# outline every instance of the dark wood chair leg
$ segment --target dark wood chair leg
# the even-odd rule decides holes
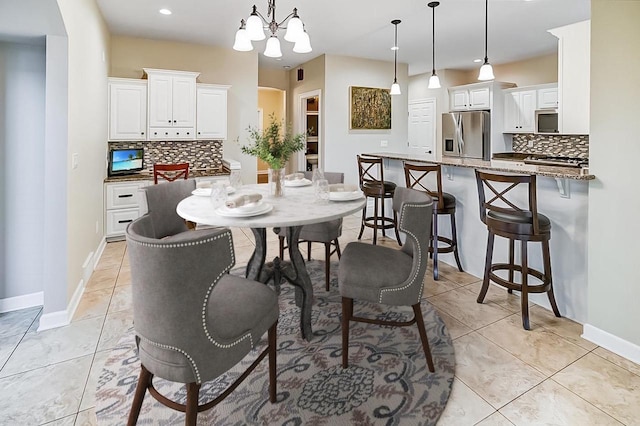
[[[402,244],[399,233],[397,215],[395,211],[393,212],[394,228],[395,232],[397,241],[400,246],[402,246]]]
[[[275,403],[277,399],[277,393],[276,370],[277,359],[276,358],[277,350],[276,346],[277,344],[276,340],[277,336],[277,321],[268,329],[268,338],[269,350],[268,354],[269,370],[269,388],[270,402]]]
[[[485,297],[489,287],[490,279],[489,277],[491,269],[494,242],[495,236],[493,232],[489,231],[488,236],[487,249],[486,253],[485,268],[482,286],[481,291],[477,299],[477,303],[482,303]]]
[[[325,247],[325,283],[326,291],[330,291],[330,266],[331,248],[331,244],[330,242],[326,242],[324,243]]]
[[[381,198],[380,203],[381,201],[380,211],[378,215],[379,218],[381,218],[382,230],[382,235],[386,237],[385,227],[386,223],[385,218],[386,217],[385,212],[385,198]]]
[[[456,263],[460,272],[464,272],[461,263],[459,255],[457,240],[457,230],[455,216],[455,211],[450,216],[452,236],[453,247],[453,251]]]
[[[556,302],[553,289],[553,285],[551,267],[551,262],[549,244],[549,240],[544,240],[546,241],[542,241],[542,248],[544,268],[544,274],[548,281],[549,285],[549,289],[547,293],[551,306],[556,317],[561,317],[561,315]]]
[[[342,297],[342,319],[341,323],[342,329],[342,368],[348,368],[348,357],[349,335],[349,323],[351,318],[353,314],[353,299],[349,298]]]
[[[279,255],[280,259],[283,259],[284,253],[284,238],[283,236],[279,236]]]
[[[514,282],[514,271],[515,257],[515,253],[514,246],[515,242],[513,239],[509,239],[509,264],[511,265],[508,274],[508,279],[510,282]],[[511,294],[513,293],[513,289],[508,289],[508,293]]]
[[[339,260],[341,257],[341,253],[339,241],[337,238],[334,241],[335,246],[337,255]]]
[[[311,242],[309,241],[307,241],[307,253],[308,261],[311,261]]]
[[[146,391],[151,381],[153,374],[148,371],[144,366],[141,366],[141,369],[137,385],[134,396],[134,398],[130,413],[128,419],[127,426],[135,426],[137,422]]]
[[[377,245],[377,238],[378,224],[379,218],[378,214],[379,206],[379,202],[378,197],[374,197],[374,226],[373,241],[373,245]]]
[[[358,235],[357,239],[360,240],[363,234],[364,228],[365,228],[365,224],[366,214],[367,205],[365,202],[365,205],[363,209],[361,225],[360,231]],[[368,197],[367,200],[368,202]]]
[[[427,336],[423,318],[420,303],[412,305],[422,344],[423,349],[427,362],[428,367],[430,372],[435,372],[433,361],[429,346],[428,338]]]
[[[199,390],[201,385],[195,382],[187,384],[187,392],[186,411],[185,426],[196,426],[198,410],[198,404]]]
[[[528,264],[527,241],[523,240],[521,243],[521,250],[522,276],[521,295],[521,299],[522,321],[524,329],[530,330],[528,307]]]

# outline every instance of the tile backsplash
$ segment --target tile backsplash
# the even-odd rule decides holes
[[[589,135],[553,135],[531,134],[513,134],[513,151],[540,154],[588,158],[589,154]]]
[[[116,148],[144,148],[144,162],[146,170],[153,172],[153,163],[159,163],[168,164],[189,162],[191,170],[212,169],[222,169],[223,145],[223,141],[219,140],[199,140],[195,141],[134,141],[128,142],[124,141],[112,142],[108,143],[109,150]]]

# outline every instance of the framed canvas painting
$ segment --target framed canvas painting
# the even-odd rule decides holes
[[[391,129],[391,97],[389,89],[352,86],[350,88],[350,129],[359,130],[378,130]]]

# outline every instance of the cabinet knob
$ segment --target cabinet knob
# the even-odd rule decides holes
[[[187,132],[187,135],[191,134],[189,133],[191,132]]]
[[[144,132],[141,132],[141,135],[144,135]]]
[[[157,135],[159,133],[155,132],[154,131],[154,135]]]
[[[171,120],[168,120],[168,123],[171,123]]]
[[[176,135],[179,135],[181,133],[177,132],[176,131]]]
[[[178,121],[174,120],[173,119],[173,123],[176,123]]]
[[[168,135],[168,132],[165,132],[165,135]]]
[[[202,132],[198,132],[199,136],[201,133]]]

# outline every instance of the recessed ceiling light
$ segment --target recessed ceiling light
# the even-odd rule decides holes
[[[172,13],[172,11],[168,9],[164,8],[159,10],[159,13],[165,15],[171,15]]]
[[[289,69],[292,67],[288,65],[284,65],[286,66],[283,66],[283,68],[288,70]]]
[[[482,59],[474,59],[473,61],[474,63],[478,63],[482,62]]]

